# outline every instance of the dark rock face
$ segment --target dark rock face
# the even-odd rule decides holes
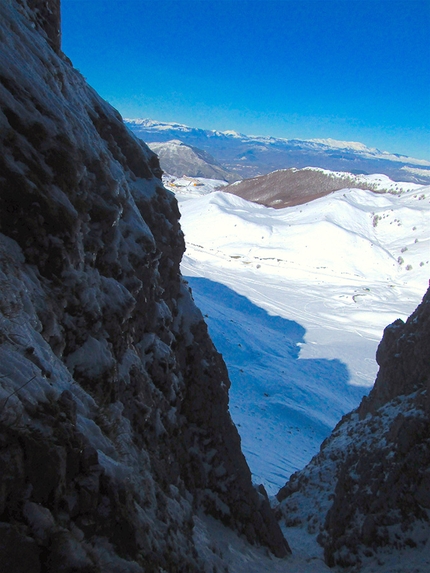
[[[360,414],[363,418],[367,413],[376,411],[382,405],[399,396],[410,394],[415,391],[422,391],[428,389],[430,370],[429,362],[430,354],[430,303],[428,292],[422,303],[408,319],[406,323],[399,319],[385,329],[383,338],[377,350],[376,359],[380,367],[374,386],[368,398],[364,399],[359,410]]]
[[[35,24],[38,30],[46,35],[48,41],[52,48],[58,53],[61,47],[61,21],[60,0],[26,0],[17,0],[21,5],[30,7],[28,15]]]
[[[158,159],[147,147],[128,132],[118,114],[90,88],[62,55],[52,50],[52,39],[31,24],[40,16],[39,4],[1,0],[0,32],[4,48],[0,60],[0,571],[73,572],[213,571],[198,555],[193,538],[194,514],[207,511],[247,537],[250,542],[264,544],[278,557],[288,554],[287,546],[265,498],[252,487],[250,472],[240,449],[240,439],[228,413],[228,374],[178,269],[184,246],[176,200],[161,185]]]
[[[315,515],[310,514],[309,522],[319,535],[319,541],[324,547],[327,564],[359,568],[373,559],[382,564],[389,555],[397,554],[396,562],[401,570],[428,571],[429,558],[420,555],[430,535],[430,404],[429,400],[430,380],[430,288],[420,305],[404,324],[400,319],[386,328],[377,353],[380,370],[373,390],[356,411],[344,418],[321,448],[320,452],[304,470],[295,474],[277,496],[281,502],[279,510],[290,524],[304,522],[307,516],[299,513],[313,504]],[[416,549],[417,561],[413,563],[407,551],[412,548]]]
[[[416,547],[422,543],[430,531],[429,517],[430,434],[430,288],[419,306],[406,322],[398,320],[386,328],[377,352],[377,359],[380,369],[374,386],[368,398],[364,399],[358,410],[361,419],[371,427],[374,434],[379,435],[379,442],[372,448],[357,448],[356,452],[351,452],[341,467],[335,491],[333,505],[327,515],[325,551],[328,564],[354,564],[358,558],[357,548],[361,543],[365,555],[387,545],[397,548]],[[390,409],[396,411],[384,420],[384,414]]]

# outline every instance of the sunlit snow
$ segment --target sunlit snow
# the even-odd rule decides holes
[[[373,384],[377,371],[375,352],[385,327],[399,317],[406,319],[419,303],[427,287],[430,274],[430,187],[418,187],[412,184],[399,184],[400,192],[379,194],[357,189],[345,189],[303,205],[277,210],[258,205],[214,189],[214,182],[182,180],[170,181],[179,201],[187,248],[181,270],[192,288],[195,300],[205,316],[215,344],[226,360],[232,382],[229,408],[241,435],[243,449],[256,482],[264,484],[270,494],[276,493],[292,472],[302,468],[318,450],[321,443],[343,415],[355,407]]]

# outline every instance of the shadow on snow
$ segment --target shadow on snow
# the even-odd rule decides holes
[[[282,486],[288,474],[302,467],[318,451],[321,441],[327,437],[342,415],[357,407],[367,389],[354,387],[349,384],[350,377],[347,366],[338,359],[300,359],[300,345],[305,345],[305,328],[294,321],[271,315],[248,299],[222,284],[204,278],[185,277],[192,290],[194,299],[204,316],[214,343],[226,362],[232,384],[230,392],[230,411],[242,437],[243,448],[252,472],[272,490],[275,484]]]

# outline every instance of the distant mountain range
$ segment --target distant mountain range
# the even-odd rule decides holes
[[[125,123],[137,136],[154,148],[155,143],[165,143],[172,140],[176,140],[201,152],[205,152],[230,175],[220,178],[232,181],[235,173],[244,178],[254,177],[280,169],[314,167],[357,174],[367,174],[380,173],[386,175],[395,181],[405,181],[423,184],[430,184],[430,161],[417,159],[368,147],[361,143],[337,141],[332,139],[301,140],[259,136],[250,136],[231,131],[220,131],[199,129],[176,123],[167,123],[146,119],[126,119]]]

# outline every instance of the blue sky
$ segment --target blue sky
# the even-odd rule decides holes
[[[361,142],[381,149],[430,160],[430,0],[69,0],[62,0],[63,50],[96,90],[126,117],[142,117],[165,121],[175,121],[196,127],[224,130],[232,129],[243,133],[291,138],[330,138]]]

